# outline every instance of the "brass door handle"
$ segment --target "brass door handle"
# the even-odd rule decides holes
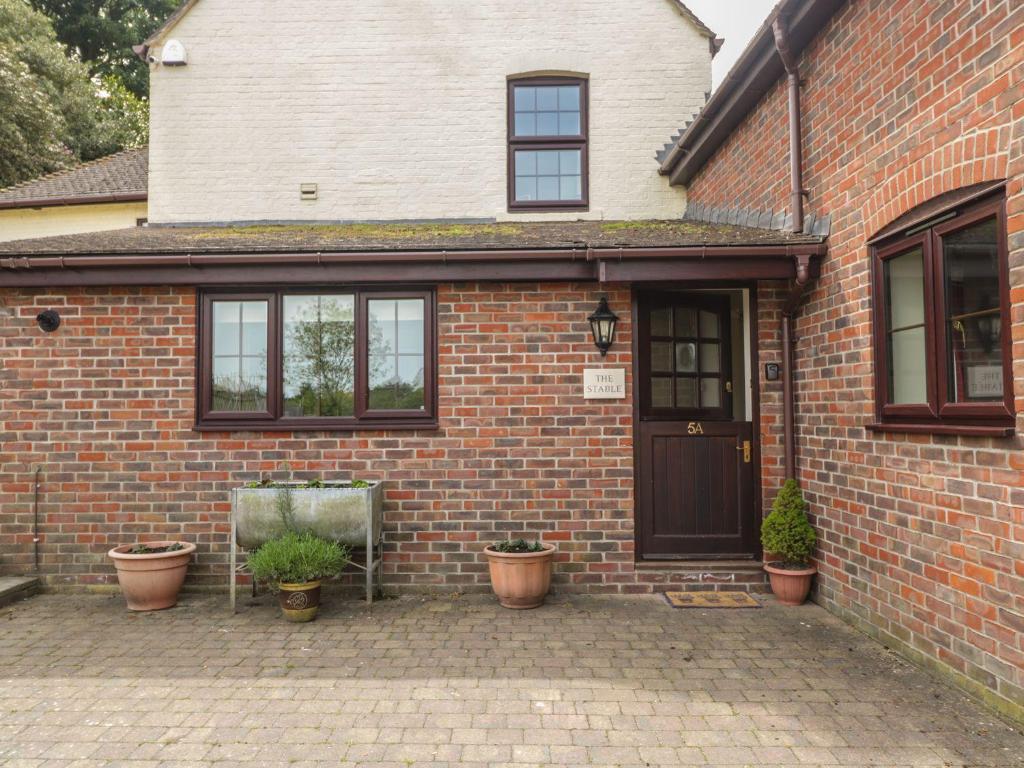
[[[746,440],[736,447],[737,452],[742,451],[744,463],[750,463],[752,459],[752,446],[751,441]]]

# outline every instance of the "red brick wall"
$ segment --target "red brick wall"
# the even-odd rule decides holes
[[[479,550],[492,540],[523,531],[560,544],[559,581],[589,590],[650,589],[633,571],[631,401],[585,402],[580,395],[582,367],[602,365],[585,319],[597,303],[596,286],[446,285],[439,288],[440,430],[325,433],[194,433],[195,294],[190,288],[80,289],[59,292],[0,290],[0,566],[7,574],[32,569],[33,469],[41,465],[42,568],[50,583],[112,583],[115,576],[104,555],[108,547],[140,537],[180,536],[200,544],[191,582],[223,585],[226,581],[229,488],[265,474],[300,477],[379,478],[391,481],[386,493],[387,581],[392,586],[467,588],[488,583]],[[612,287],[608,298],[621,317],[618,342],[603,364],[630,369],[629,289]],[[48,306],[59,309],[64,321],[57,333],[43,334],[34,316]]]
[[[821,536],[819,600],[850,619],[899,641],[923,662],[940,662],[1007,700],[1024,704],[1024,449],[1024,233],[1024,4],[1007,1],[923,3],[912,0],[852,0],[802,55],[806,185],[810,192],[808,211],[833,215],[828,259],[797,324],[799,461],[801,482],[809,494]],[[993,439],[878,434],[865,430],[874,410],[867,238],[912,206],[962,185],[1007,178],[1014,369],[1018,437]],[[788,201],[785,91],[780,81],[693,182],[688,199],[707,205],[785,208]]]

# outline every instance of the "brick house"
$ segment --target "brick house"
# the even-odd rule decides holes
[[[797,476],[808,495],[819,536],[817,602],[1016,716],[1024,703],[1024,318],[1023,111],[1024,10],[1007,0],[927,5],[903,0],[782,0],[717,93],[706,101],[715,36],[678,1],[566,2],[405,4],[281,3],[192,0],[139,51],[152,61],[151,227],[0,244],[0,490],[3,570],[31,568],[37,501],[41,574],[52,585],[112,584],[104,550],[134,537],[185,536],[200,545],[192,583],[222,585],[227,568],[229,489],[259,476],[386,479],[386,582],[394,590],[485,589],[484,544],[520,532],[558,542],[557,589],[643,593],[672,587],[763,588],[757,527],[784,477]],[[603,297],[620,322],[606,355],[595,347],[588,320]],[[60,312],[61,328],[46,334],[35,319],[46,308]]]

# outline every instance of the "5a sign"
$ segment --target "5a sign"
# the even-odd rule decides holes
[[[704,430],[702,424],[699,422],[689,422],[687,426],[687,433],[690,435],[704,435]]]

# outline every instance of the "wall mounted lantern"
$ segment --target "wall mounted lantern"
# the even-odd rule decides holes
[[[36,316],[36,320],[40,329],[48,333],[56,331],[59,327],[61,323],[61,319],[59,314],[56,310],[48,309],[41,312]]]
[[[601,297],[597,309],[588,318],[591,328],[594,344],[600,351],[602,357],[606,355],[614,340],[616,326],[619,318],[609,308],[606,297]]]

